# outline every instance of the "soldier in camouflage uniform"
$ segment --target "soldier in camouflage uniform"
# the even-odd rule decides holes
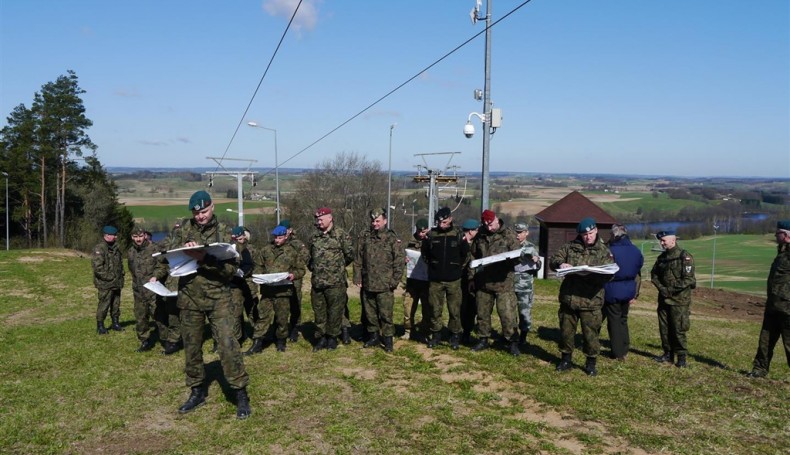
[[[423,332],[427,331],[430,318],[429,293],[429,283],[426,275],[424,280],[409,276],[406,277],[405,294],[403,299],[404,327],[404,334],[402,339],[411,339],[411,330],[417,331],[416,319],[417,306],[421,305],[421,320],[419,332]],[[423,240],[427,237],[429,230],[427,219],[420,219],[416,221],[413,239],[407,243],[406,249],[420,252]],[[424,271],[426,266],[421,256],[419,261],[422,265],[415,265],[415,268],[422,267]]]
[[[470,270],[468,262],[466,263],[461,282],[462,300],[460,314],[463,333],[462,336],[462,342],[466,345],[471,345],[472,341],[472,333],[475,328],[477,315],[477,305],[474,291],[469,290],[474,287],[469,285],[475,280],[469,277],[477,270]],[[479,231],[480,223],[478,219],[467,219],[462,225],[462,230],[463,234],[462,241],[466,243],[469,249]]]
[[[364,347],[377,347],[380,342],[380,334],[386,352],[393,352],[393,338],[395,331],[393,321],[394,291],[397,287],[403,274],[405,266],[405,253],[400,240],[393,231],[387,228],[386,208],[370,210],[371,229],[360,234],[357,244],[353,270],[354,282],[362,291],[367,323],[368,340],[364,343]]]
[[[234,313],[236,316],[236,322],[234,326],[234,333],[241,346],[245,338],[244,323],[244,315],[245,310],[249,316],[257,300],[257,292],[254,290],[258,287],[252,283],[252,276],[254,265],[253,255],[254,253],[248,243],[250,239],[250,232],[243,226],[235,226],[231,232],[231,238],[239,255],[239,266],[237,274],[233,277],[231,283],[232,301]]]
[[[196,260],[198,265],[196,273],[180,277],[178,288],[178,306],[180,310],[182,336],[184,344],[186,383],[191,389],[190,397],[179,409],[179,413],[188,413],[204,403],[207,395],[202,349],[204,324],[207,318],[212,327],[212,331],[217,334],[219,355],[224,375],[229,385],[235,392],[237,404],[237,418],[246,419],[250,414],[249,398],[246,389],[249,380],[238,341],[233,332],[236,319],[233,309],[230,283],[237,270],[237,259],[219,260],[202,249],[186,250],[187,255]],[[194,217],[181,223],[179,228],[173,231],[169,244],[170,248],[199,246],[217,242],[230,243],[230,230],[214,216],[214,205],[209,194],[199,190],[190,197],[189,207]]]
[[[115,226],[103,226],[103,241],[96,245],[92,258],[93,282],[98,291],[98,304],[96,316],[97,326],[97,333],[101,335],[109,333],[103,322],[109,310],[112,322],[111,330],[120,331],[124,330],[119,324],[121,290],[124,284],[124,272],[122,254],[116,242],[118,231]]]
[[[654,358],[654,361],[672,363],[676,354],[677,357],[676,366],[680,368],[687,367],[687,340],[686,335],[690,325],[690,310],[692,291],[696,286],[693,257],[685,250],[678,246],[675,231],[660,231],[656,236],[664,250],[658,257],[651,271],[651,281],[657,289],[659,294],[657,311],[663,354]]]
[[[273,237],[272,242],[261,249],[255,256],[255,274],[288,273],[287,281],[273,284],[260,284],[260,290],[261,300],[267,300],[274,311],[276,347],[278,352],[284,352],[286,348],[286,340],[290,333],[289,328],[290,304],[295,293],[294,282],[304,276],[306,269],[299,252],[293,245],[287,241],[287,228],[278,225],[271,233]]]
[[[472,349],[477,352],[488,348],[488,339],[491,333],[491,317],[495,303],[499,315],[503,337],[509,341],[509,352],[514,356],[521,355],[518,343],[518,316],[516,298],[514,287],[514,269],[517,259],[510,259],[483,266],[477,270],[470,269],[468,274],[476,294],[479,341]],[[505,226],[492,210],[484,210],[481,216],[482,226],[471,246],[470,255],[473,260],[520,249],[520,245],[514,232]]]
[[[316,227],[318,231],[312,236],[309,247],[310,255],[308,267],[312,273],[311,280],[311,297],[316,327],[316,342],[313,348],[314,352],[323,349],[333,350],[337,348],[337,338],[341,333],[342,318],[348,300],[347,291],[348,281],[346,267],[353,262],[354,252],[351,239],[345,231],[334,225],[331,208],[318,208],[315,214]]]
[[[782,337],[787,361],[790,368],[790,220],[778,221],[775,236],[777,244],[777,255],[772,263],[767,282],[767,297],[757,353],[754,359],[752,371],[747,374],[748,377],[759,378],[767,376],[775,346],[780,336]]]
[[[181,339],[180,324],[180,312],[177,305],[177,297],[169,297],[157,296],[157,307],[155,315],[159,332],[159,336],[164,348],[162,354],[167,355],[171,355],[177,352],[183,347]],[[164,284],[170,290],[177,289],[178,285],[178,278],[169,275],[169,269],[166,257],[163,255],[158,257],[158,262],[154,277],[149,281],[158,281]],[[157,251],[167,251],[168,241],[166,237],[162,242],[154,244]],[[149,242],[152,242],[150,232],[146,232],[146,236]]]
[[[290,317],[289,324],[290,328],[289,339],[292,342],[297,342],[299,334],[299,326],[301,323],[301,308],[303,292],[303,278],[294,279],[294,293],[291,299],[290,306]],[[309,251],[306,245],[301,240],[297,238],[295,233],[291,226],[290,220],[284,219],[279,224],[287,229],[287,242],[293,246],[299,253],[299,256],[305,266],[309,260]]]
[[[448,207],[443,207],[437,211],[435,219],[437,226],[432,229],[422,244],[422,258],[428,266],[429,290],[429,302],[431,310],[431,324],[430,328],[432,335],[427,344],[429,348],[437,347],[441,344],[443,323],[442,312],[445,299],[448,307],[448,328],[451,334],[449,346],[456,351],[459,347],[462,330],[460,315],[460,310],[462,301],[461,280],[469,249],[468,244],[464,242],[461,231],[453,226],[453,219],[451,211]]]
[[[132,284],[134,300],[134,314],[136,322],[135,328],[138,339],[141,343],[136,352],[144,352],[152,349],[155,343],[153,336],[154,327],[151,323],[152,318],[156,322],[155,318],[157,307],[157,295],[143,286],[154,278],[160,261],[151,255],[158,252],[157,247],[147,239],[144,228],[140,225],[136,225],[133,229],[131,236],[133,242],[127,253],[128,268],[132,277]],[[162,332],[160,329],[160,338]]]
[[[602,309],[604,301],[604,287],[613,275],[590,273],[588,274],[569,274],[565,276],[560,287],[559,296],[560,307],[558,313],[561,336],[559,346],[562,357],[556,368],[559,372],[572,368],[572,353],[574,349],[574,337],[580,320],[584,339],[583,351],[587,357],[584,372],[591,377],[597,375],[596,361],[600,351],[599,335],[602,322]],[[599,266],[614,262],[611,252],[599,237],[595,219],[587,217],[581,220],[576,229],[578,236],[572,241],[562,246],[549,260],[549,267],[554,271],[565,268],[584,265]]]
[[[531,310],[533,305],[534,295],[534,280],[541,266],[541,261],[537,247],[527,240],[529,233],[528,224],[521,222],[514,224],[514,229],[517,239],[521,245],[521,255],[514,269],[514,289],[516,294],[519,319],[519,329],[520,333],[519,340],[521,344],[525,344],[527,336],[531,329],[532,325]]]

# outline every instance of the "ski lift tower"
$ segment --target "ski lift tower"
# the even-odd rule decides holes
[[[449,164],[455,154],[459,154],[461,152],[441,152],[437,153],[414,154],[422,158],[424,165],[418,165],[418,175],[413,177],[413,182],[424,183],[428,183],[427,194],[429,202],[428,215],[429,226],[434,226],[434,215],[438,208],[439,192],[443,190],[449,190],[457,192],[457,186],[454,185],[459,181],[454,169],[457,167],[453,166],[453,175],[445,175],[447,170],[450,169]],[[435,168],[430,168],[427,164],[425,157],[437,155],[449,155],[448,161],[443,170]],[[424,176],[423,169],[427,172]],[[438,184],[442,184],[441,188]]]
[[[249,178],[253,187],[257,185],[256,176],[259,172],[251,171],[251,166],[258,160],[250,159],[227,158],[215,157],[206,157],[217,163],[219,170],[205,173],[209,178],[209,187],[213,187],[213,179],[215,175],[223,175],[236,176],[237,181],[238,219],[238,226],[244,226],[243,198],[243,189],[242,182],[245,177]],[[233,170],[229,170],[224,167],[222,161],[236,161],[247,162],[247,169],[242,171]]]

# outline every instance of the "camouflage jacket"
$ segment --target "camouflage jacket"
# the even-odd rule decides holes
[[[312,272],[311,283],[314,288],[323,289],[334,287],[348,287],[346,267],[353,262],[354,252],[351,239],[347,233],[335,225],[327,232],[318,232],[312,236],[309,247],[310,257],[307,268]]]
[[[297,238],[293,235],[288,237],[287,244],[291,245],[299,254],[299,258],[302,263],[306,267],[309,261],[310,257],[310,252],[308,248],[303,241]],[[301,280],[301,277],[298,279]],[[297,281],[296,279],[293,281]]]
[[[93,280],[95,287],[100,290],[113,290],[122,289],[124,284],[124,271],[122,254],[116,241],[112,244],[103,241],[95,246],[92,258]]]
[[[593,310],[602,308],[604,301],[604,286],[612,277],[612,275],[592,274],[570,274],[565,276],[560,287],[559,296],[560,305],[568,307],[573,310]],[[598,237],[593,245],[586,246],[580,236],[574,240],[564,245],[550,258],[549,263],[550,268],[556,271],[563,262],[576,266],[584,265],[597,266],[613,263],[614,260],[608,247]]]
[[[236,249],[239,254],[239,270],[242,276],[237,273],[232,279],[230,287],[242,289],[245,293],[249,291],[255,296],[258,285],[253,282],[252,277],[254,270],[255,263],[254,260],[255,251],[252,246],[250,246],[248,242],[242,243],[234,242]]]
[[[526,240],[521,243],[521,255],[517,263],[514,268],[515,274],[515,292],[528,292],[532,291],[534,278],[537,274],[537,271],[540,266],[540,259],[537,263],[532,260],[532,256],[539,256],[539,253],[535,245]]]
[[[128,268],[132,277],[132,286],[134,292],[140,292],[144,289],[143,285],[149,281],[151,277],[156,277],[159,264],[158,258],[151,256],[159,251],[155,244],[145,239],[142,245],[138,246],[134,243],[129,249],[127,255]]]
[[[488,264],[474,269],[469,268],[468,279],[474,279],[475,289],[497,292],[514,291],[514,266],[519,262],[518,258]],[[501,220],[499,230],[491,232],[482,227],[472,243],[470,251],[471,259],[478,259],[514,250],[519,250],[521,246],[514,232],[509,228],[505,227]]]
[[[790,315],[790,244],[786,243],[778,246],[778,253],[772,264],[767,281],[767,294],[766,311],[773,311],[782,313],[786,315]]]
[[[659,292],[659,304],[676,305],[691,305],[692,291],[696,286],[693,257],[685,250],[676,245],[671,250],[666,250],[659,255],[651,271],[651,281]]]
[[[255,274],[261,274],[288,272],[293,274],[295,281],[303,278],[306,272],[305,265],[300,256],[300,253],[293,244],[286,242],[282,246],[278,246],[273,243],[268,244],[262,248],[254,255],[255,269]],[[261,296],[266,297],[287,297],[294,294],[294,286],[276,285],[260,285]]]
[[[236,272],[238,259],[220,260],[210,255],[206,255],[203,261],[199,263],[196,273],[180,277],[178,285],[178,308],[183,309],[206,311],[214,309],[215,305],[226,299],[230,300],[230,282]],[[221,243],[231,243],[230,230],[214,216],[207,224],[202,226],[198,224],[191,218],[181,222],[180,227],[172,231],[168,244],[169,249],[178,248],[191,241],[200,244]]]
[[[405,252],[400,240],[392,230],[384,229],[379,231],[369,230],[361,234],[358,239],[353,269],[354,283],[362,285],[362,289],[369,292],[379,292],[392,291],[397,288],[405,269]]]

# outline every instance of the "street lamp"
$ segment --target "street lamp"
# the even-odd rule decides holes
[[[279,167],[277,145],[277,133],[276,129],[260,126],[257,122],[251,121],[247,123],[251,127],[258,128],[274,132],[274,147],[275,169],[276,195],[275,193],[276,201],[276,219],[279,226],[281,216],[280,205],[279,178]]]
[[[398,124],[394,123],[390,125],[389,144],[389,150],[388,185],[387,212],[387,228],[391,228],[390,220],[391,198],[391,192],[392,170],[392,139],[394,127]]]
[[[719,225],[715,224],[713,224],[714,235],[713,239],[712,258],[712,265],[710,283],[710,287],[712,290],[714,283],[715,262],[716,246],[716,236]]]
[[[6,213],[6,251],[9,251],[9,245],[10,247],[9,238],[9,180],[9,176],[7,172],[2,172],[2,174],[5,178],[5,183],[6,183],[5,187]]]

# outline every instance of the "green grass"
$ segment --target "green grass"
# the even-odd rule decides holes
[[[0,358],[4,359],[0,387],[0,453],[157,453],[212,454],[239,453],[551,453],[625,453],[635,449],[649,453],[713,454],[781,453],[789,444],[790,370],[777,350],[768,380],[747,380],[742,374],[750,368],[759,330],[759,321],[731,320],[704,314],[705,302],[694,302],[690,334],[690,367],[684,370],[656,365],[648,356],[660,352],[655,312],[655,292],[648,283],[630,316],[632,351],[625,363],[600,359],[598,377],[587,378],[578,367],[562,375],[553,371],[557,358],[557,280],[537,281],[534,326],[527,352],[517,359],[496,348],[476,354],[467,348],[430,350],[415,342],[398,341],[392,355],[377,349],[362,349],[358,342],[331,352],[313,353],[303,338],[281,355],[271,348],[245,360],[249,375],[253,414],[246,422],[234,419],[235,407],[223,392],[218,356],[204,351],[211,382],[207,404],[185,417],[175,411],[189,393],[184,384],[182,356],[165,357],[154,351],[138,355],[131,314],[132,298],[128,284],[122,295],[122,321],[127,331],[103,336],[95,335],[96,293],[91,283],[89,258],[58,249],[0,252],[0,286],[3,290],[0,318]],[[359,321],[359,301],[351,298],[352,321]],[[302,313],[307,326],[313,317],[307,300]],[[577,365],[584,362],[580,352],[573,357]],[[400,320],[401,306],[396,305],[396,320]]]
[[[652,193],[640,192],[621,192],[619,195],[621,200],[610,202],[602,202],[598,204],[605,210],[620,213],[636,213],[641,208],[643,212],[655,210],[663,212],[669,212],[676,213],[685,207],[700,208],[709,205],[704,202],[690,200],[672,199],[665,193],[659,193],[655,198]],[[596,192],[586,192],[587,196]]]
[[[151,205],[129,206],[127,208],[135,219],[142,220],[148,224],[157,225],[170,226],[177,221],[191,216],[190,211],[186,207],[186,202],[185,204],[164,206],[158,205]],[[264,208],[268,208],[272,210],[275,206],[275,202],[271,201],[244,201],[245,219],[256,219],[264,216],[258,213],[250,213],[251,211]],[[215,204],[215,212],[221,219],[236,220],[238,215],[232,212],[227,212],[228,208],[235,212],[238,208],[238,204],[235,202],[218,203]]]

